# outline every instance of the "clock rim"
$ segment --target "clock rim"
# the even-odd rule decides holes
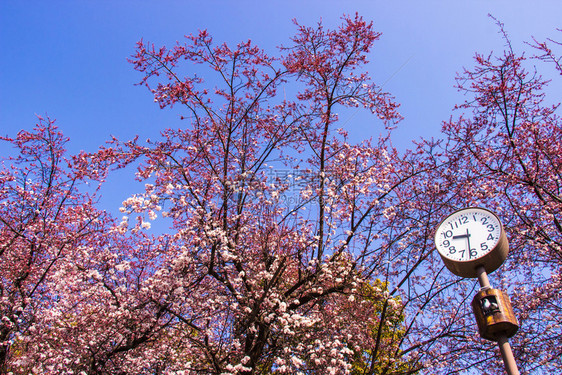
[[[487,273],[491,273],[501,266],[505,260],[509,251],[509,245],[505,231],[500,219],[494,212],[488,209],[480,207],[471,207],[459,209],[446,216],[439,224],[436,228],[434,236],[434,245],[445,265],[455,275],[467,278],[474,278],[478,277],[477,268],[483,266]],[[439,250],[437,246],[437,238],[438,230],[445,221],[452,216],[461,211],[469,210],[474,209],[485,211],[489,213],[496,218],[500,226],[500,236],[498,241],[494,247],[485,254],[478,258],[465,261],[454,260],[446,257]]]

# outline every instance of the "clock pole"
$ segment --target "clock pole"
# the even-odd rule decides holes
[[[520,375],[511,347],[509,343],[507,333],[501,332],[495,335],[495,341],[497,341],[507,374],[510,375]],[[476,270],[479,283],[480,283],[480,291],[490,290],[492,289],[484,266],[478,266]],[[480,331],[480,321],[478,321],[479,317],[475,309],[475,315],[477,319]],[[517,330],[518,326],[514,329]],[[477,295],[475,299],[479,296]],[[474,307],[474,301],[473,304]]]
[[[497,342],[500,350],[507,374],[512,375],[520,375],[508,339],[516,333],[519,327],[508,296],[505,292],[491,287],[487,274],[495,271],[506,259],[509,249],[509,245],[505,232],[498,216],[486,209],[477,207],[469,207],[454,212],[445,218],[438,226],[435,235],[435,245],[446,267],[455,275],[466,278],[478,278],[480,289],[472,301],[473,310],[481,337],[488,340]]]

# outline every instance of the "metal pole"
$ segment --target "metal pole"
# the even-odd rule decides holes
[[[509,343],[506,335],[500,335],[497,340],[506,371],[508,375],[520,375],[515,360],[511,347]],[[482,290],[491,288],[490,282],[484,267],[479,265],[476,270],[481,289]]]
[[[508,375],[518,375],[520,374],[517,367],[510,345],[506,336],[503,335],[498,338],[498,343],[504,364]]]
[[[490,289],[491,287],[490,282],[489,284],[489,279],[486,272],[484,267],[479,265],[476,269],[477,275],[481,288],[481,290],[486,289]]]

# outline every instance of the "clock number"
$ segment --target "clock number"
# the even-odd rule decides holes
[[[456,220],[452,222],[449,222],[449,226],[450,226],[452,230],[456,229],[465,224],[468,224],[469,221],[467,216],[463,216],[461,217],[460,217]]]
[[[487,244],[485,243],[481,243],[481,248],[483,251],[487,251],[489,248]]]
[[[489,234],[487,238],[487,240],[494,240],[494,238],[492,234]]]
[[[450,241],[448,240],[444,240],[443,242],[443,246],[445,247],[449,247],[450,245]]]
[[[444,234],[446,238],[451,237],[453,236],[453,232],[450,230],[449,230],[444,233]]]
[[[487,219],[488,218],[485,217],[481,218],[481,220],[483,225],[487,225]]]
[[[476,249],[470,249],[470,258],[474,258],[477,257],[478,253],[477,253]]]
[[[456,253],[456,250],[454,246],[450,246],[449,249],[449,254],[453,254]]]
[[[488,226],[487,224],[488,231],[490,232],[494,231],[494,226],[493,224],[489,224]]]

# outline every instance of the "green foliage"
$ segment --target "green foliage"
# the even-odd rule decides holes
[[[410,367],[400,355],[399,345],[406,332],[404,324],[404,314],[400,297],[389,297],[387,283],[377,279],[371,282],[364,282],[358,291],[363,302],[370,303],[374,319],[368,325],[367,340],[364,341],[366,345],[352,348],[354,353],[351,374],[355,375],[376,374],[397,374],[406,373]]]

